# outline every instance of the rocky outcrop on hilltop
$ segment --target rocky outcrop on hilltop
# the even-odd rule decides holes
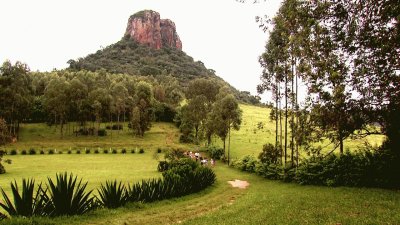
[[[175,23],[168,19],[160,19],[160,13],[150,10],[145,10],[134,14],[129,18],[128,23],[125,34],[125,37],[128,37],[138,42],[139,43],[147,45],[155,49],[159,49],[165,47],[169,47],[178,49],[182,51],[182,43],[177,33]]]

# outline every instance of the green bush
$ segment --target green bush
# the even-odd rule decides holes
[[[277,149],[275,146],[269,143],[264,145],[262,151],[259,155],[258,158],[263,164],[267,163],[268,164],[276,164],[281,157],[281,148],[279,144]]]
[[[29,151],[30,156],[31,155],[35,155],[36,154],[36,150],[34,148],[30,148]]]
[[[107,133],[106,129],[99,129],[98,132],[98,136],[106,136],[107,134]]]
[[[48,152],[48,154],[54,154],[54,150],[53,149],[49,149]]]
[[[25,149],[21,151],[22,156],[23,155],[27,155],[27,151]]]
[[[70,150],[68,150],[67,153],[70,154],[73,152]]]
[[[220,158],[224,155],[224,151],[223,148],[219,148],[215,146],[211,146],[206,149],[206,150],[209,154],[211,158],[217,160],[222,159]]]
[[[99,198],[100,202],[101,205],[108,208],[116,208],[125,205],[128,201],[128,192],[124,186],[121,182],[117,183],[116,179],[114,182],[108,181],[107,180],[105,185],[101,184],[100,189],[98,189]]]
[[[95,154],[99,154],[99,150],[97,148],[94,152]]]
[[[140,154],[143,154],[145,152],[143,148],[142,147],[139,151]]]
[[[78,148],[78,150],[76,150],[76,154],[81,154],[81,152]]]
[[[70,174],[69,177],[66,172],[63,174],[56,174],[56,183],[50,178],[48,178],[48,186],[49,190],[47,198],[49,201],[48,205],[46,206],[48,214],[51,216],[76,215],[80,215],[98,207],[95,201],[95,197],[91,196],[92,191],[86,191],[87,182],[82,184],[82,180],[77,181],[77,177]]]
[[[41,216],[44,214],[44,210],[47,203],[46,198],[42,198],[43,191],[39,183],[38,190],[34,196],[34,180],[26,179],[28,180],[22,179],[22,185],[21,194],[19,191],[18,186],[16,181],[10,183],[14,201],[14,205],[2,188],[1,190],[3,197],[3,203],[0,202],[0,206],[11,216],[19,216],[30,217],[35,215],[37,216]]]
[[[121,154],[126,154],[127,152],[127,151],[124,147],[121,151]]]
[[[110,153],[109,152],[109,150],[107,149],[103,149],[103,153],[106,154]]]
[[[85,152],[86,154],[90,154],[91,152],[91,150],[90,149],[86,149]]]
[[[59,154],[63,154],[63,151],[61,150],[58,151]]]
[[[157,153],[161,153],[162,151],[162,149],[161,148],[157,148]]]
[[[135,153],[135,149],[131,149],[131,153],[134,154]]]
[[[43,155],[45,154],[44,150],[40,150],[40,154]]]
[[[167,170],[168,170],[169,163],[166,161],[159,161],[158,167],[157,168],[159,172],[163,172]]]
[[[247,155],[242,158],[238,160],[233,161],[232,164],[233,167],[240,169],[240,170],[254,173],[256,169],[257,160],[253,157],[255,156]]]
[[[112,149],[112,154],[117,154],[119,152],[115,149]]]
[[[257,163],[256,166],[255,170],[256,174],[257,174],[265,178],[273,180],[278,180],[282,179],[283,169],[284,168],[280,165],[276,164],[260,163]]]
[[[17,155],[17,150],[16,149],[12,149],[10,152],[10,155]]]

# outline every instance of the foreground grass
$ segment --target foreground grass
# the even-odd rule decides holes
[[[10,193],[10,181],[16,180],[20,185],[22,178],[34,178],[38,185],[40,182],[47,183],[47,177],[55,178],[56,173],[63,172],[71,172],[76,175],[84,181],[88,181],[88,189],[99,188],[101,183],[105,183],[106,180],[112,180],[116,179],[125,183],[131,183],[139,181],[143,179],[148,179],[162,176],[157,171],[158,160],[156,160],[154,152],[146,152],[143,154],[133,154],[129,153],[125,154],[92,154],[67,154],[41,155],[24,155],[6,156],[13,161],[11,165],[5,164],[7,173],[0,175],[0,187],[4,189],[7,193]],[[162,153],[158,155],[162,160]]]
[[[116,210],[98,210],[83,216],[65,217],[51,219],[45,218],[24,219],[22,218],[5,221],[1,224],[100,224],[214,224],[348,224],[400,224],[400,192],[391,190],[340,187],[335,188],[298,185],[266,180],[251,174],[244,173],[220,164],[215,169],[218,181],[215,185],[199,193],[176,199],[167,200],[155,203],[145,204],[132,204]],[[226,181],[236,179],[246,180],[250,182],[249,189],[242,189],[232,188]]]

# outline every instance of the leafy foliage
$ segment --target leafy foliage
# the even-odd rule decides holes
[[[63,174],[56,174],[56,183],[50,178],[48,178],[49,198],[49,203],[47,206],[48,214],[52,216],[71,215],[78,215],[83,214],[97,207],[96,206],[94,199],[91,195],[92,191],[86,191],[87,182],[82,184],[82,180],[77,181],[77,177],[70,174],[69,177],[66,172]]]
[[[221,158],[224,154],[224,150],[223,148],[219,148],[215,146],[208,146],[206,150],[209,154],[211,158],[217,160],[221,159]]]
[[[128,195],[125,187],[121,182],[117,183],[116,179],[115,181],[106,181],[105,185],[101,184],[101,186],[98,190],[99,197],[100,203],[103,206],[109,208],[116,208],[122,206],[126,204],[128,200]]]
[[[18,188],[17,182],[11,183],[11,189],[13,194],[14,204],[12,203],[10,199],[4,191],[5,190],[1,189],[2,195],[3,195],[4,203],[0,202],[0,206],[11,216],[23,216],[27,217],[44,215],[44,210],[47,203],[46,198],[42,196],[46,195],[46,191],[41,188],[41,183],[38,187],[36,194],[34,196],[34,180],[24,179],[22,181],[22,189],[20,194]]]

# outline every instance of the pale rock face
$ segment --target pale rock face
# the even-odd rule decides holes
[[[159,13],[151,10],[147,10],[135,14],[129,18],[127,27],[125,35],[138,42],[149,46],[156,49],[159,49],[163,47],[169,47],[176,48],[180,50],[182,49],[182,43],[176,31],[175,23],[168,19],[161,20]]]

